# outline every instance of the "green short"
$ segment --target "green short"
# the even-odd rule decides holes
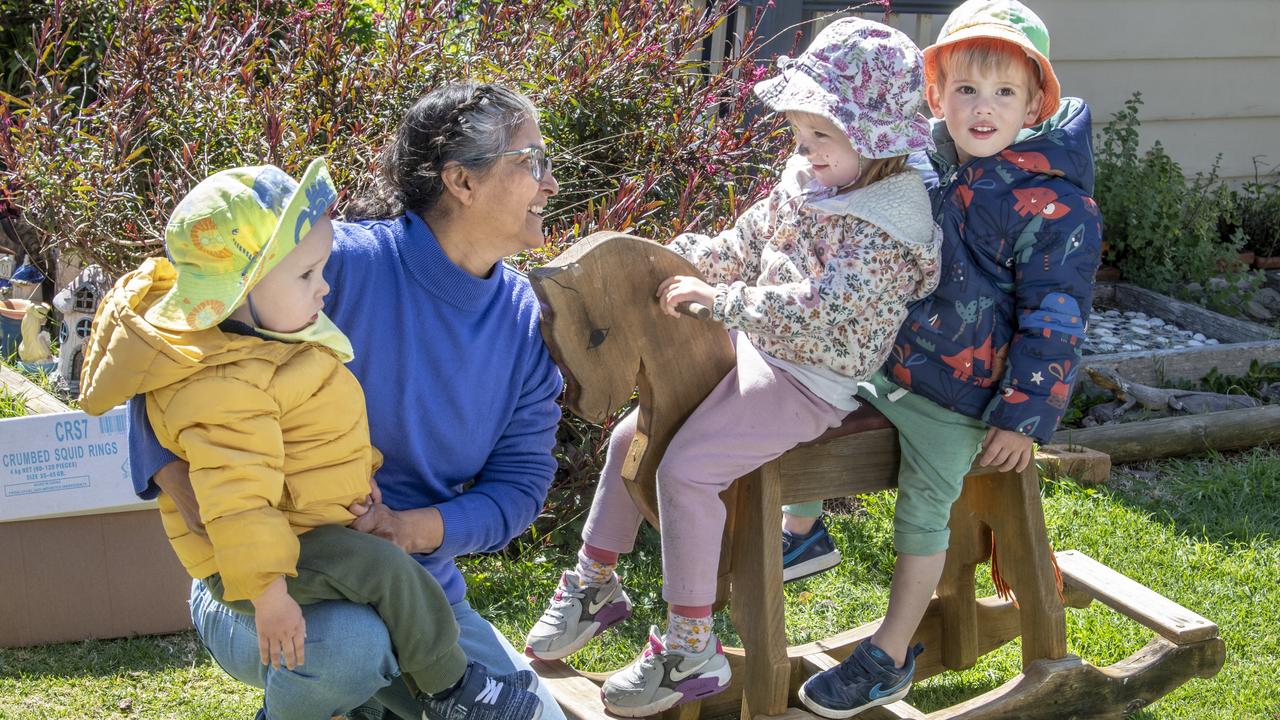
[[[981,443],[989,427],[984,422],[948,410],[920,395],[903,390],[878,371],[870,380],[877,392],[873,395],[864,386],[858,396],[872,405],[894,424],[899,433],[900,459],[894,525],[894,545],[898,552],[910,555],[932,555],[946,550],[949,543],[949,522],[951,507],[960,495],[964,479],[981,449]]]

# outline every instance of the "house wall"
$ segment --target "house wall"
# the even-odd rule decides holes
[[[1083,97],[1092,107],[1096,133],[1136,90],[1143,94],[1139,117],[1144,147],[1158,139],[1188,175],[1208,171],[1221,153],[1220,176],[1234,183],[1254,178],[1255,155],[1263,171],[1280,166],[1280,0],[1025,0],[1050,29],[1051,57],[1065,94]],[[930,5],[944,14],[898,13],[889,21],[925,46],[935,39],[948,11],[960,3],[916,2],[914,6]],[[835,3],[800,0],[779,0],[764,21],[789,24],[811,20],[820,28]],[[894,7],[912,7],[910,0],[893,0]],[[882,13],[872,11],[864,16],[882,21]]]

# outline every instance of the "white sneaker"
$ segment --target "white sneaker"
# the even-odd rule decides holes
[[[700,653],[692,654],[666,649],[655,628],[651,626],[648,646],[632,664],[616,672],[607,679],[601,689],[601,696],[606,709],[617,715],[625,717],[644,717],[657,714],[681,704],[714,695],[725,690],[729,685],[731,670],[720,643],[713,634],[706,648]]]
[[[525,654],[530,657],[546,660],[561,659],[581,649],[593,638],[632,615],[632,603],[622,589],[616,572],[604,585],[579,586],[579,576],[571,571],[565,571],[562,575],[556,592],[549,605],[526,638]]]

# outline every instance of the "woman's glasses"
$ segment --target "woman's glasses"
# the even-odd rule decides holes
[[[552,159],[546,155],[545,149],[537,146],[530,146],[522,149],[498,153],[495,157],[517,156],[530,159],[529,167],[533,179],[537,182],[541,182],[545,176],[552,171]]]

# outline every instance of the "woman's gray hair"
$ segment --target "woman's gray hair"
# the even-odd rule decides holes
[[[396,217],[409,210],[421,215],[436,207],[445,190],[440,174],[447,164],[455,162],[482,175],[497,162],[499,153],[506,151],[519,128],[528,119],[537,119],[537,108],[522,94],[500,85],[465,82],[446,85],[422,96],[404,116],[391,143],[383,150],[380,160],[381,167],[372,192],[353,201],[346,211],[350,219],[380,219]]]

